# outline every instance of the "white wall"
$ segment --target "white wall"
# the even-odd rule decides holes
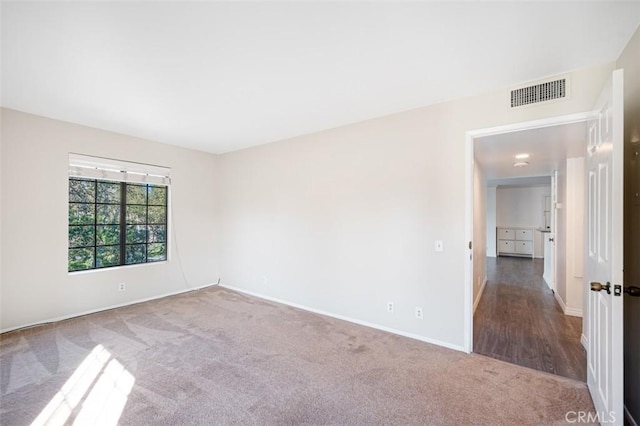
[[[550,195],[550,185],[542,185],[538,186],[516,187],[505,187],[501,186],[497,188],[496,197],[496,219],[497,227],[515,227],[536,228],[544,226],[544,196]],[[544,251],[542,232],[534,231],[533,235],[534,239],[534,253],[535,257],[543,257]]]
[[[486,255],[489,257],[497,257],[496,234],[497,223],[496,218],[496,206],[497,186],[486,187]]]
[[[0,330],[4,330],[185,290],[215,282],[219,276],[216,254],[215,191],[216,158],[211,155],[45,118],[2,108],[1,151],[2,249]],[[168,262],[71,274],[67,272],[68,162],[69,152],[168,166],[172,168],[170,258]],[[123,292],[116,291],[119,282],[126,282],[128,288]]]
[[[567,222],[566,245],[567,252],[566,257],[566,285],[565,314],[577,316],[582,316],[583,310],[583,274],[584,252],[584,228],[586,207],[585,202],[585,166],[584,157],[578,158],[569,158],[566,165],[567,173],[566,200],[566,218]]]
[[[487,205],[487,183],[484,172],[477,162],[474,165],[474,194],[473,235],[473,288],[474,310],[480,300],[481,292],[486,279],[486,242],[487,238],[486,231],[487,215],[486,217]]]
[[[584,250],[584,219],[585,215],[584,184],[585,178],[584,157],[567,159],[558,170],[558,202],[560,206],[557,211],[556,240],[556,296],[565,314],[576,316],[583,316],[583,272]]]
[[[558,168],[557,173],[557,187],[556,198],[557,212],[554,231],[555,235],[555,251],[556,255],[555,272],[556,270],[555,278],[556,298],[559,299],[560,304],[563,305],[567,299],[567,247],[568,243],[567,238],[567,211],[566,207],[567,193],[567,166],[566,162],[562,162]]]
[[[572,72],[572,97],[568,101],[519,109],[509,109],[509,93],[506,89],[479,96],[444,103],[223,155],[219,163],[222,184],[219,199],[221,228],[219,244],[222,283],[245,290],[395,330],[460,349],[464,346],[465,242],[465,131],[589,110],[613,67],[608,65]],[[424,308],[424,320],[417,320],[414,315],[416,305]],[[434,240],[444,240],[444,252],[434,252]],[[386,312],[386,301],[394,301],[396,309],[393,314]]]
[[[8,329],[166,294],[214,282],[220,275],[225,284],[382,327],[460,349],[464,344],[465,246],[465,131],[589,110],[613,66],[608,64],[572,72],[572,97],[565,102],[510,110],[508,89],[415,110],[219,156],[209,155],[5,109],[2,110],[1,183],[1,280],[2,292],[0,329]],[[69,151],[172,167],[173,230],[170,262],[68,275],[67,270],[67,156]],[[415,319],[414,307],[424,307],[424,320]],[[434,251],[434,240],[444,240],[444,252]],[[396,312],[386,313],[386,301],[394,301]],[[118,282],[127,282],[127,292],[116,291]]]

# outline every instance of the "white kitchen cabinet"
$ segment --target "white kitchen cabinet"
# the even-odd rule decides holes
[[[527,228],[511,227],[507,228],[501,227],[497,229],[497,239],[498,255],[528,256],[533,257],[534,255],[533,240],[533,228]]]

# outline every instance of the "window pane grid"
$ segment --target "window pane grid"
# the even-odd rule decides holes
[[[166,260],[167,210],[168,187],[145,184],[137,184],[76,178],[69,178],[69,271],[96,269],[125,265],[153,262]]]
[[[69,201],[69,204],[87,204],[92,205],[96,204],[101,205],[119,205],[122,203],[116,202],[96,202],[98,203],[79,201]]]

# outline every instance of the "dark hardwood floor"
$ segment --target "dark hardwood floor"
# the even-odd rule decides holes
[[[582,326],[582,318],[564,315],[552,292],[542,278],[543,268],[543,260],[512,257],[487,258],[487,284],[474,316],[474,352],[519,365],[586,382],[586,353],[580,341]]]

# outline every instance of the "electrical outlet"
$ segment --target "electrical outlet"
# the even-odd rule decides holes
[[[438,252],[443,252],[443,241],[441,240],[436,240],[435,243],[435,251]]]
[[[126,287],[125,283],[120,283],[118,286],[118,291],[125,291]]]
[[[415,315],[417,319],[423,319],[423,308],[421,307],[416,307],[415,310]]]
[[[395,312],[394,311],[394,303],[392,302],[388,302],[387,305],[387,311],[391,313]]]

